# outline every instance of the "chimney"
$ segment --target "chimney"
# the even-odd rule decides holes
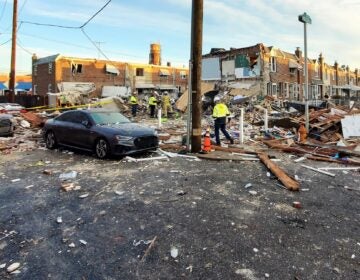
[[[167,62],[167,66],[170,67],[171,67],[171,62]]]
[[[150,64],[157,65],[161,65],[161,45],[157,43],[154,43],[150,45],[149,63]]]
[[[33,52],[32,59],[32,63],[35,63],[36,62],[38,58],[36,54],[34,53]]]
[[[318,60],[320,64],[323,64],[324,60],[324,58],[322,54],[323,53],[320,53],[319,58]]]
[[[299,59],[302,58],[302,52],[300,48],[301,47],[297,47],[295,51],[295,54]]]

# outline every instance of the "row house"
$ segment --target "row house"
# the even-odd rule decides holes
[[[69,89],[69,85],[77,86],[92,85],[93,89],[92,95],[98,97],[102,95],[102,92],[105,87],[119,87],[126,88],[130,90],[136,90],[140,93],[147,93],[155,89],[159,91],[167,91],[175,93],[182,92],[187,88],[188,82],[188,69],[183,67],[173,67],[168,62],[166,66],[160,65],[161,61],[158,58],[156,62],[153,61],[154,57],[150,55],[151,59],[148,64],[144,64],[93,59],[89,59],[73,57],[68,57],[57,54],[55,55],[42,58],[38,58],[34,54],[32,60],[32,72],[33,90],[34,94],[43,95],[50,93],[57,93],[63,91],[65,86]]]
[[[258,44],[254,46],[243,48],[231,48],[230,50],[218,49],[212,49],[210,53],[203,56],[203,67],[202,76],[204,81],[215,81],[231,85],[236,84],[240,88],[242,84],[252,86],[257,85],[259,89],[257,94],[261,96],[270,95],[282,99],[303,101],[305,98],[305,83],[304,58],[301,49],[297,47],[293,54],[274,47],[267,47],[262,44]],[[333,65],[326,64],[324,58],[321,53],[317,59],[307,59],[308,71],[308,89],[309,99],[315,100],[330,97],[336,98],[345,97],[349,98],[356,96],[360,90],[360,79],[358,75],[358,70],[350,71],[349,67],[341,66],[340,68],[337,62]]]

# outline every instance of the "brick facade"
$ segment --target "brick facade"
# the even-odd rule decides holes
[[[88,59],[65,57],[58,55],[37,59],[36,55],[33,58],[33,87],[38,95],[46,95],[48,92],[59,93],[58,84],[62,82],[74,82],[95,83],[96,91],[92,94],[95,96],[101,96],[103,86],[126,86],[140,91],[149,90],[154,88],[183,91],[187,88],[188,80],[188,69],[168,66],[153,65],[122,62],[109,61],[93,59]]]
[[[273,47],[267,47],[262,44],[258,44],[251,47],[227,50],[219,49],[203,56],[203,59],[219,57],[221,66],[223,61],[233,58],[237,55],[245,55],[248,59],[250,63],[248,67],[251,71],[253,66],[252,61],[255,59],[261,68],[260,72],[255,76],[243,78],[234,77],[233,81],[240,82],[252,82],[260,84],[260,90],[259,95],[270,95],[282,99],[299,100],[301,101],[305,99],[305,87],[304,58],[300,48],[297,48],[294,53],[289,53]],[[336,61],[334,65],[330,65],[326,63],[324,58],[321,53],[317,59],[308,59],[307,63],[308,67],[308,71],[309,99],[321,99],[327,96],[349,96],[351,92],[360,93],[359,87],[360,81],[357,68],[354,72],[345,66],[339,66]],[[221,82],[228,82],[222,77]],[[354,88],[350,92],[349,88]]]

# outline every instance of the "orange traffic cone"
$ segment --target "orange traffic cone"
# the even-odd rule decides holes
[[[211,144],[210,134],[210,130],[209,127],[206,131],[204,138],[203,144],[203,148],[202,151],[207,153],[211,152],[211,147],[212,149]]]

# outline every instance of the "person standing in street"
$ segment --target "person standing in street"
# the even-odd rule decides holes
[[[150,116],[151,118],[155,118],[155,111],[157,103],[157,100],[155,96],[155,93],[152,93],[151,97],[150,97],[148,102],[149,104],[150,112]]]
[[[214,101],[216,105],[215,106],[213,110],[213,115],[212,115],[215,120],[215,129],[216,145],[220,146],[221,145],[220,140],[220,136],[219,131],[221,130],[224,135],[230,142],[233,145],[234,141],[226,130],[226,119],[230,114],[228,107],[222,102],[221,101],[219,97],[215,97]]]
[[[168,115],[168,110],[171,114],[172,112],[172,108],[170,100],[170,98],[167,91],[165,91],[163,96],[162,97],[162,103],[163,115],[166,119]]]
[[[137,94],[136,92],[133,92],[130,98],[130,103],[132,111],[132,116],[135,117],[136,117],[137,109],[138,105],[138,101]]]

